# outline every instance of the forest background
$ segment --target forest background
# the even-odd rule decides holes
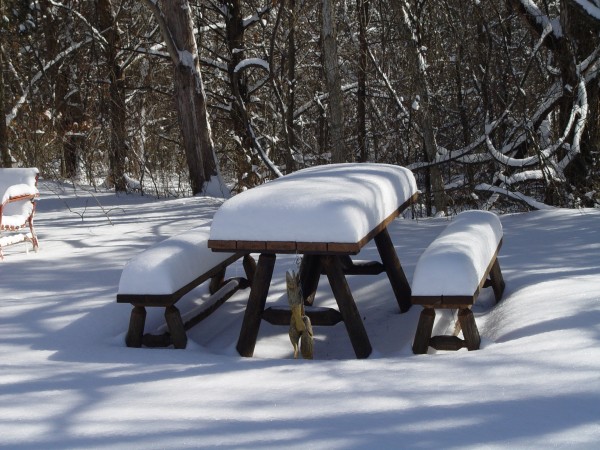
[[[154,0],[0,0],[0,107],[7,119],[0,122],[0,166],[38,166],[43,177],[123,191],[134,190],[163,197],[202,194],[227,196],[309,165],[351,161],[400,164],[413,170],[423,193],[420,214],[450,213],[465,208],[516,210],[600,205],[600,70],[600,0]]]

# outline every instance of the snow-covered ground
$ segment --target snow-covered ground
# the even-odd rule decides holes
[[[420,310],[417,306],[401,316],[385,275],[348,277],[375,352],[368,360],[356,360],[343,324],[315,328],[315,361],[294,360],[286,328],[262,324],[254,358],[239,358],[235,349],[248,291],[239,291],[214,314],[190,331],[188,349],[130,349],[123,344],[131,306],[115,302],[120,273],[127,260],[157,242],[210,220],[221,202],[207,198],[156,200],[147,197],[94,194],[42,181],[36,221],[41,252],[25,254],[24,243],[7,249],[0,265],[0,446],[13,449],[88,448],[295,448],[326,449],[349,448],[595,448],[600,439],[600,210],[556,210],[501,216],[505,240],[499,256],[507,287],[503,301],[494,308],[492,291],[485,289],[474,309],[482,338],[482,349],[475,352],[460,351],[414,356],[410,349]],[[398,219],[389,228],[409,281],[419,255],[447,224],[447,219],[410,220]],[[296,268],[295,256],[279,257],[268,302],[286,304],[284,271]],[[203,285],[177,304],[184,313],[208,295]],[[321,280],[316,302],[321,307],[335,304],[325,279]],[[162,312],[149,309],[147,326],[151,331],[163,326]],[[372,241],[360,254],[359,259],[377,259],[377,252]],[[454,325],[443,317],[436,326],[438,333]],[[244,274],[239,261],[228,271],[231,276]]]

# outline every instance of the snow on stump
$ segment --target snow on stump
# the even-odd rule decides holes
[[[33,225],[33,219],[35,211],[35,202],[39,195],[37,184],[39,172],[37,168],[0,168],[0,194],[1,198],[0,209],[0,259],[2,259],[2,249],[7,246],[23,242],[32,242],[34,251],[38,251],[38,240]],[[22,232],[27,226],[30,231]]]
[[[192,229],[184,233],[167,239],[134,257],[126,264],[121,275],[117,297],[117,303],[129,303],[133,305],[126,340],[127,347],[164,347],[172,345],[176,348],[185,348],[187,344],[186,331],[212,313],[238,290],[249,286],[253,277],[254,261],[249,255],[242,253],[214,253],[207,246],[209,226]],[[199,312],[192,311],[188,314],[189,320],[185,321],[174,304],[186,294],[210,278],[209,292],[213,294]],[[160,335],[144,334],[146,307],[164,307],[168,332]],[[225,268],[243,256],[246,278],[233,278],[225,281]]]
[[[471,309],[482,288],[492,286],[497,303],[501,299],[505,285],[497,258],[503,237],[502,226],[499,219],[495,214],[484,211],[467,211],[458,215],[427,248],[418,260],[413,277],[411,303],[423,306],[413,344],[413,353],[424,354],[430,346],[438,350],[456,350],[465,347],[469,350],[477,350],[480,345],[480,337]],[[458,321],[463,333],[464,340],[455,335],[449,336],[431,336],[436,313],[434,309],[458,309]]]

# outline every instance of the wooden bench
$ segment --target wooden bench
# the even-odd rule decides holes
[[[33,219],[35,211],[35,201],[39,196],[37,185],[39,172],[37,168],[0,168],[0,194],[1,198],[0,209],[0,259],[3,258],[2,248],[22,242],[31,242],[34,250],[38,250],[38,240],[33,225]],[[22,232],[26,227],[30,228],[28,232]]]
[[[176,348],[185,348],[187,344],[186,330],[198,323],[213,312],[239,289],[249,287],[252,281],[255,265],[254,261],[248,253],[215,253],[208,249],[209,226],[195,228],[182,234],[167,239],[134,257],[125,266],[121,275],[117,297],[117,303],[129,303],[133,305],[126,340],[127,347],[164,347],[172,345]],[[175,303],[193,289],[210,279],[209,291],[212,295],[203,309],[184,323],[181,315]],[[144,334],[146,307],[164,307],[168,332],[158,335]],[[244,258],[244,267],[246,278],[239,277],[225,280],[226,267],[241,257]]]
[[[477,299],[481,289],[489,286],[493,288],[496,302],[500,301],[505,287],[497,256],[502,243],[503,233],[500,221],[495,214],[484,211],[468,211],[459,214],[427,248],[418,260],[413,279],[411,303],[425,307],[421,313],[413,344],[413,353],[418,354],[425,354],[430,346],[438,350],[456,350],[465,347],[469,350],[480,349],[480,337],[471,308]],[[462,328],[464,340],[455,335],[431,336],[436,313],[435,309],[458,309],[458,325],[455,334]]]

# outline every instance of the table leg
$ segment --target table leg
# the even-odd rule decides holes
[[[505,284],[500,267],[498,259],[496,258],[491,269],[490,274],[491,285],[492,285],[495,297],[496,303],[500,301],[505,288]]]
[[[361,318],[343,272],[342,264],[339,256],[322,256],[321,260],[326,273],[345,325],[357,358],[366,358],[372,353],[372,348]]]
[[[253,355],[255,346],[259,331],[262,313],[264,309],[272,277],[276,258],[276,254],[261,254],[258,261],[241,329],[237,345],[237,350],[241,356],[250,357]]]
[[[321,273],[321,265],[322,267],[320,256],[316,255],[303,255],[302,262],[300,268],[300,278],[302,293],[305,305],[311,305],[313,304]]]
[[[411,308],[411,289],[405,274],[403,270],[394,248],[393,243],[386,228],[376,235],[374,239],[382,261],[402,314]]]

